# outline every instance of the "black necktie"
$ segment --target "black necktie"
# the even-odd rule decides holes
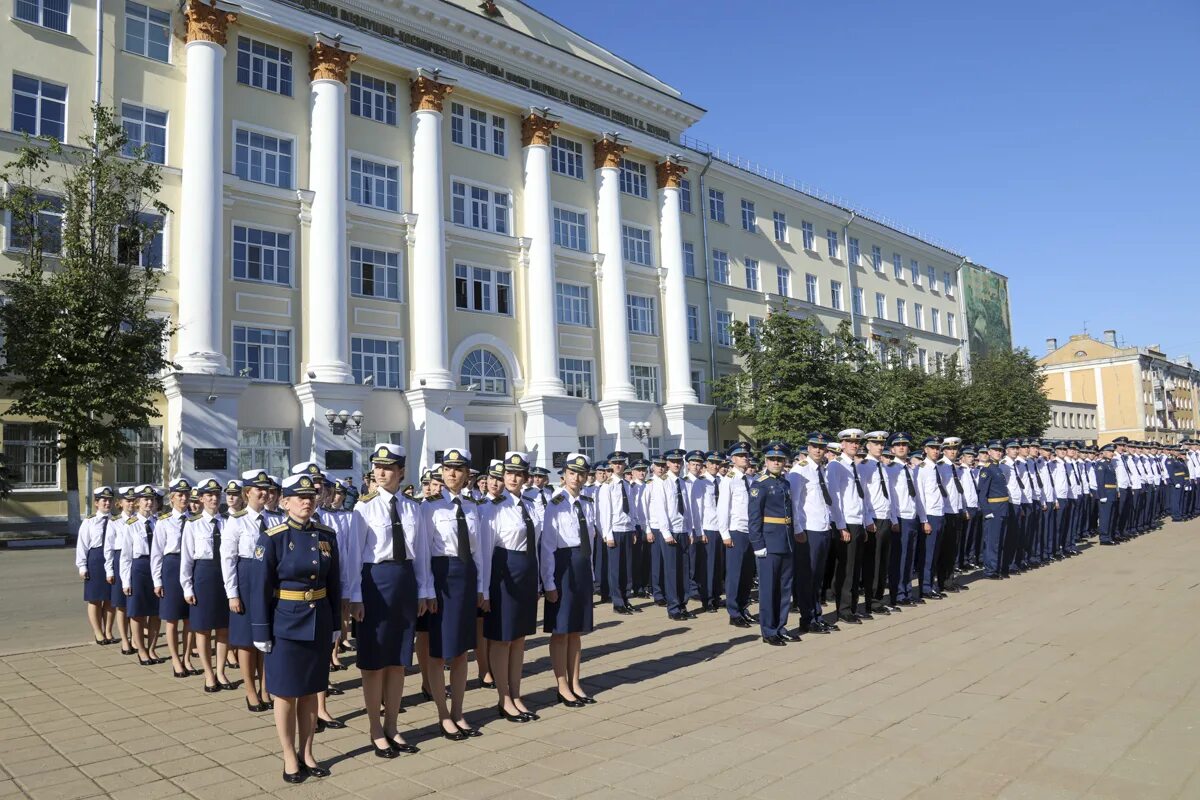
[[[407,550],[405,542],[405,535],[398,509],[398,498],[393,494],[389,504],[389,510],[391,526],[392,544],[392,560],[398,562],[404,562],[408,560]]]
[[[266,534],[267,528],[265,514],[261,513],[258,516],[258,525],[260,534]]]
[[[621,487],[622,499],[622,503],[621,507],[623,513],[628,514],[629,512],[629,504],[627,490],[625,482],[623,479],[618,479]]]
[[[1068,484],[1072,483],[1072,471],[1064,461],[1064,469],[1066,476]]]
[[[536,543],[534,523],[523,501],[517,497],[516,502],[521,511],[525,527],[525,537],[527,552],[531,554],[536,554]]]
[[[147,553],[149,553],[152,544],[153,530],[150,519],[145,520]]]
[[[963,498],[963,489],[958,472],[957,468],[951,463],[951,472],[953,480],[960,498]]]
[[[885,499],[890,499],[887,486],[887,479],[882,462],[877,461],[877,469],[880,479],[880,483]]]
[[[1012,465],[1012,469],[1017,481],[1019,488],[1024,492],[1025,488],[1023,480],[1021,478],[1020,471],[1018,463],[1014,461]]]
[[[1035,479],[1040,490],[1044,490],[1044,485],[1040,476],[1039,463],[1035,462],[1034,466],[1033,475]]]
[[[215,516],[212,521],[212,558],[216,559],[219,558],[219,554],[221,541],[221,535],[218,524],[218,520]]]
[[[685,505],[683,495],[683,479],[678,477],[676,478],[677,495],[677,511],[681,517],[685,516]]]
[[[857,470],[857,466],[852,460],[849,466],[849,468],[852,474],[857,493],[860,499],[864,499],[864,492]]]
[[[825,475],[825,465],[820,463],[817,467],[819,482],[826,505],[831,508],[833,504],[832,498],[827,486]]]
[[[542,489],[537,489],[538,495],[541,505],[545,508],[547,504],[545,493]]]
[[[945,488],[936,463],[933,464],[936,483],[943,498],[945,499],[949,496]]]
[[[582,504],[581,498],[574,501],[579,530],[580,548],[585,559],[591,562],[591,547],[590,534]]]
[[[471,554],[468,523],[464,511],[462,507],[461,498],[455,496],[453,503],[456,508],[457,534],[457,542],[458,558],[465,560],[471,560]]]
[[[101,534],[99,544],[94,546],[103,547],[106,537],[106,532],[110,517],[106,514],[102,521]]]
[[[714,477],[711,479],[714,487],[714,504],[719,502],[720,489],[719,488],[720,480],[718,477]]]
[[[912,474],[908,467],[902,464],[901,468],[905,474],[907,485],[911,498],[915,501],[917,494],[915,486],[913,481]]]

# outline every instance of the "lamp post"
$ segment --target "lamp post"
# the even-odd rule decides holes
[[[336,412],[329,408],[325,413],[325,417],[331,431],[334,435],[345,436],[349,430],[357,430],[361,428],[364,418],[362,411],[356,410],[352,413],[344,409]]]

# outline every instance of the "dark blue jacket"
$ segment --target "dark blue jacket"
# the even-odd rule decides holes
[[[312,521],[303,524],[290,517],[286,521],[260,534],[255,556],[262,569],[261,594],[258,602],[252,603],[250,610],[254,642],[268,642],[277,637],[301,641],[318,641],[324,636],[328,645],[333,630],[340,626],[340,607],[341,595],[338,547],[332,528]],[[276,596],[281,591],[315,592],[324,588],[326,597],[318,599],[284,599]]]
[[[788,554],[794,550],[792,507],[789,483],[783,475],[777,478],[765,472],[750,485],[748,508],[748,532],[752,550],[757,551],[765,549],[771,554]]]
[[[978,493],[981,513],[1004,517],[1008,515],[1010,502],[1014,501],[1009,496],[1007,478],[998,464],[993,463],[981,468],[978,481]]]

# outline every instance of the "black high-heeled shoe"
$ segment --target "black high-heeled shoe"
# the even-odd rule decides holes
[[[266,703],[260,701],[258,704],[252,704],[247,697],[246,702],[247,709],[252,713],[261,713],[267,711],[268,707]]]
[[[466,736],[470,738],[475,738],[480,737],[484,734],[479,729],[469,726],[465,728],[459,726],[459,730]]]
[[[283,772],[282,777],[285,782],[291,784],[298,784],[303,782],[306,778],[308,774],[302,764],[300,769],[294,773]]]
[[[172,668],[174,678],[179,679],[189,677],[190,674],[188,670],[176,671]]]
[[[221,686],[219,683],[212,686],[205,685],[203,688],[205,693],[215,693],[221,691]]]
[[[467,740],[467,734],[455,726],[455,730],[453,733],[446,730],[444,725],[440,725],[441,733],[443,737],[449,740],[459,742]]]
[[[393,736],[385,736],[391,749],[397,753],[403,753],[414,754],[420,752],[419,747],[405,742],[400,742]]]
[[[486,689],[495,689],[496,685],[494,681],[487,681],[481,678],[480,681],[481,688]]]
[[[152,666],[158,663],[155,659],[151,658],[144,659],[138,656],[138,663],[143,666]]]
[[[520,712],[521,714],[529,719],[529,720],[534,721],[540,720],[540,716],[534,711],[525,710]]]
[[[327,729],[332,729],[337,730],[346,728],[346,724],[336,719],[326,720],[319,717],[318,716],[316,724],[316,732],[320,733]]]
[[[99,646],[103,646],[109,643],[107,639],[94,639],[94,643]]]
[[[203,670],[196,668],[187,668],[187,671],[190,676],[198,676],[203,674]]]
[[[496,708],[497,714],[508,721],[514,723],[526,723],[531,719],[522,713],[512,714],[508,713],[501,702]]]
[[[374,740],[372,740],[372,746],[376,757],[387,759],[393,759],[399,756],[399,752],[393,749],[392,750],[390,739],[388,747],[380,748],[374,744]],[[387,736],[383,738],[387,741]]]
[[[317,778],[321,778],[328,777],[331,773],[330,769],[317,765],[302,764],[302,769],[310,775]]]
[[[575,693],[578,700],[586,705],[596,704],[596,701],[593,697],[584,695],[579,693]]]
[[[581,708],[586,704],[579,700],[567,700],[559,691],[557,694],[557,702],[570,708]]]
[[[133,655],[137,653],[136,649],[132,648],[121,648],[121,654],[126,656]]]

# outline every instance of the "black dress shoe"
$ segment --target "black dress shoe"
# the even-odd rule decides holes
[[[999,574],[993,574],[991,575],[985,575],[984,578],[988,580],[1003,580],[1003,576]]]
[[[483,733],[476,728],[475,728],[469,726],[465,728],[459,727],[460,731],[467,737],[472,738],[482,737]]]
[[[339,687],[333,685],[329,685],[326,690],[326,694],[330,696],[339,696],[344,694],[344,690]]]
[[[579,700],[568,700],[559,692],[557,695],[557,702],[560,704],[570,708],[580,708],[586,704]]]
[[[777,635],[771,636],[763,636],[762,641],[772,646],[785,646],[786,642],[783,638]]]
[[[966,585],[959,585],[955,587],[956,592],[957,591],[969,591],[970,587]]]
[[[461,730],[456,728],[456,731],[452,733],[446,730],[444,726],[441,726],[441,732],[443,737],[449,740],[459,742],[467,740],[467,734]]]
[[[120,652],[123,655],[129,656],[130,655],[134,655],[137,653],[136,649],[131,648],[127,649],[122,648]]]
[[[754,625],[743,617],[731,617],[729,620],[729,625],[741,628],[750,628]]]
[[[268,707],[266,703],[260,702],[256,704],[253,704],[246,698],[246,705],[248,710],[252,713],[261,713],[267,711]]]
[[[481,688],[486,689],[496,689],[496,684],[492,681],[487,681],[480,678],[480,684]]]
[[[624,615],[630,615],[633,613],[632,610],[624,606],[614,606],[613,610],[615,614]]]
[[[336,719],[325,720],[319,717],[317,719],[316,732],[323,732],[326,728],[336,730],[346,728],[346,724]]]
[[[630,604],[626,604],[624,607],[628,612],[639,613],[643,613],[643,609],[639,607],[635,607]]]
[[[663,600],[655,600],[655,605],[660,607],[664,607],[667,605],[667,601],[665,599]]]
[[[503,704],[497,705],[497,715],[513,723],[525,723],[531,721],[528,717],[521,713],[511,714],[504,709]]]
[[[875,614],[890,615],[891,611],[886,605],[876,604],[871,608],[871,612]]]
[[[216,684],[212,686],[205,685],[203,688],[205,693],[214,693],[219,692],[222,688],[220,684]]]
[[[669,614],[669,618],[674,621],[687,621],[691,619],[695,619],[694,615],[690,616],[685,613],[680,613],[676,614]]]
[[[385,737],[389,743],[389,749],[394,753],[401,753],[414,754],[420,752],[420,747],[404,742],[399,741],[394,737]]]
[[[591,705],[597,702],[593,697],[577,693],[576,692],[576,696],[579,701],[585,705]]]
[[[173,676],[178,679],[189,677],[190,674],[188,670],[176,671],[172,668]]]
[[[143,666],[152,666],[158,663],[156,660],[151,658],[143,659],[139,655],[138,660],[139,664]]]
[[[302,769],[312,776],[318,778],[328,777],[331,773],[329,769],[318,765],[313,765],[303,764]]]
[[[190,676],[198,676],[203,674],[203,669],[189,668],[187,671]]]
[[[218,685],[224,690],[233,690],[237,688],[236,685],[228,681],[223,682],[218,682]]]
[[[873,614],[866,612],[860,613],[856,612],[855,615],[858,618],[862,620],[873,620],[874,618]]]
[[[958,593],[962,590],[958,585],[947,587],[945,591],[949,593]]]
[[[308,775],[308,773],[303,766],[295,773],[282,772],[282,777],[284,781],[290,784],[298,784],[304,781]]]
[[[862,624],[862,620],[853,614],[844,613],[838,615],[838,620],[849,624],[860,625]]]
[[[755,624],[759,623],[760,620],[758,615],[747,612],[743,612],[742,617],[748,621]]]
[[[787,631],[785,631],[780,635],[785,641],[792,642],[799,642],[802,640],[799,634]]]

